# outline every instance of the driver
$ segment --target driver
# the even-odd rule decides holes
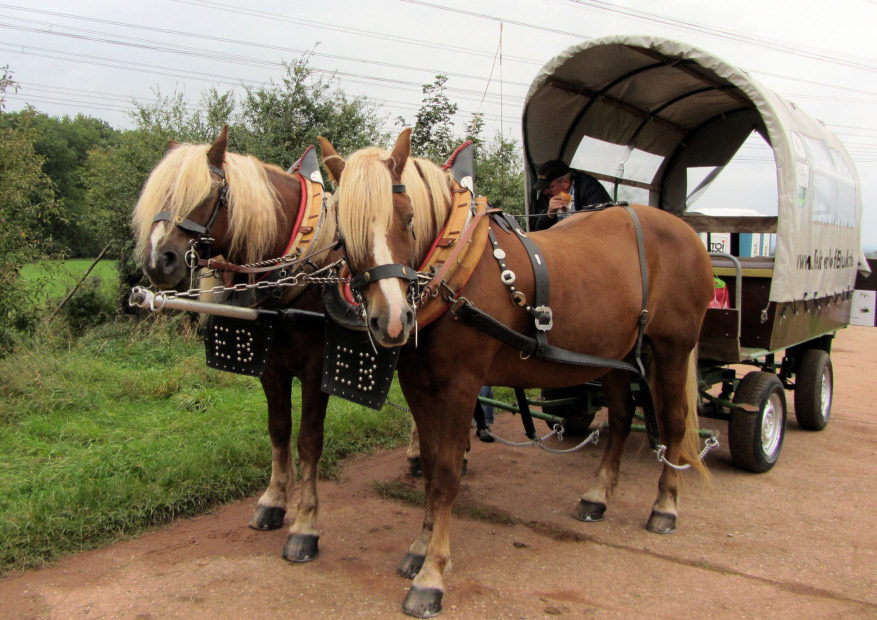
[[[601,183],[592,176],[580,171],[573,171],[563,160],[549,160],[541,165],[537,172],[537,181],[533,188],[541,192],[535,206],[534,213],[538,215],[531,230],[543,230],[549,228],[572,211],[578,211],[596,205],[613,201]]]

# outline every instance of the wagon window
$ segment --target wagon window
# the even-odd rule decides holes
[[[824,140],[802,136],[810,166],[809,180],[812,197],[812,221],[850,227],[855,225],[856,217],[856,203],[855,180],[849,168],[839,152],[829,147]]]
[[[656,155],[637,149],[585,137],[580,143],[571,163],[572,167],[595,175],[603,184],[611,195],[615,198],[615,186],[618,185],[617,200],[645,204],[649,203],[649,187],[653,182],[656,174],[664,160],[662,156]]]
[[[714,213],[725,211],[730,215],[778,216],[778,198],[776,168],[772,150],[757,132],[753,132],[725,166],[691,167],[687,168],[687,205],[691,210],[701,212],[708,210]]]

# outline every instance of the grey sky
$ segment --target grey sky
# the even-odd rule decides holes
[[[51,115],[82,113],[102,118],[118,129],[131,127],[126,114],[133,100],[153,102],[155,87],[167,94],[182,90],[192,102],[209,86],[224,91],[242,83],[262,83],[281,74],[280,62],[313,50],[312,68],[337,74],[346,93],[368,95],[382,105],[390,126],[397,115],[412,121],[422,98],[421,87],[441,72],[449,76],[448,94],[460,107],[459,132],[475,111],[484,112],[489,125],[519,139],[521,106],[529,84],[543,63],[565,48],[586,38],[619,33],[653,34],[676,39],[703,48],[737,66],[827,124],[841,139],[856,162],[863,189],[863,246],[877,248],[877,39],[873,35],[877,12],[875,0],[739,0],[733,3],[698,0],[477,0],[325,0],[317,2],[166,0],[93,0],[87,2],[0,0],[0,65],[8,64],[22,87],[18,95],[7,96],[8,110],[18,109],[27,103]],[[727,170],[709,193],[711,201],[735,201],[727,206],[747,206],[777,199],[770,150],[758,144],[743,146],[734,170]]]

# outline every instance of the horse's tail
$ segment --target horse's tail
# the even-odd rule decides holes
[[[699,395],[699,380],[697,372],[698,350],[696,345],[689,356],[685,388],[685,397],[687,411],[685,425],[685,432],[680,449],[680,463],[688,463],[706,479],[710,480],[710,474],[700,457],[700,443],[698,415]]]

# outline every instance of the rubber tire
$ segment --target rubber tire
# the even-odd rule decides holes
[[[567,419],[564,429],[564,436],[582,436],[586,434],[596,415],[587,413],[583,406],[573,404],[553,406],[543,406],[542,411],[547,414]],[[575,386],[567,388],[544,388],[541,392],[542,399],[547,400],[566,398],[581,397],[585,390],[584,386]],[[553,423],[546,421],[548,428],[553,431]]]
[[[806,351],[802,357],[796,374],[794,396],[795,416],[800,427],[807,430],[818,431],[823,430],[829,422],[833,395],[833,368],[829,354],[819,349],[811,349]]]
[[[751,413],[739,408],[732,408],[729,423],[729,444],[733,463],[739,468],[756,473],[763,473],[771,469],[778,460],[783,443],[787,413],[785,391],[782,383],[775,374],[759,371],[749,372],[740,382],[733,397],[733,403],[746,403],[757,407],[757,413]],[[771,434],[766,441],[762,436],[764,429]],[[776,418],[778,408],[780,419]],[[765,429],[766,422],[771,428]]]

